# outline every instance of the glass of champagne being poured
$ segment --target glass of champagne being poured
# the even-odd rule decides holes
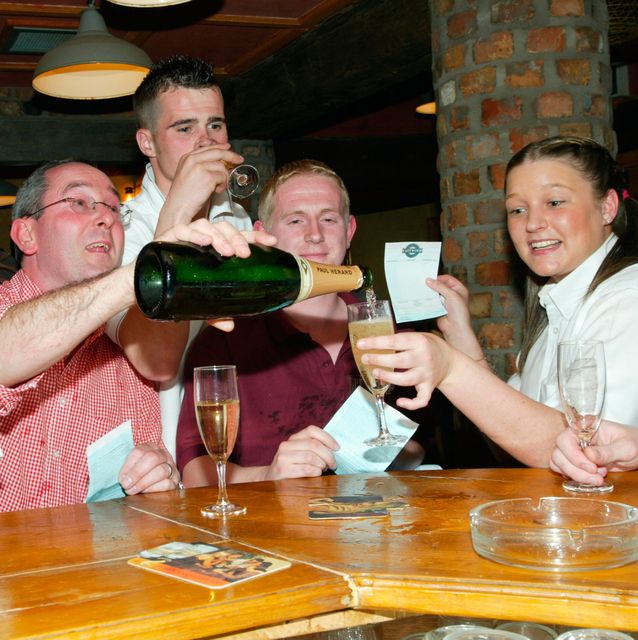
[[[232,365],[215,365],[194,368],[194,397],[196,416],[200,434],[208,453],[215,462],[218,479],[218,498],[216,504],[203,507],[201,511],[202,515],[210,517],[246,514],[246,507],[236,505],[229,501],[226,488],[226,463],[235,443],[239,423],[240,405],[237,384],[236,367]]]
[[[584,449],[590,445],[599,427],[604,400],[606,383],[606,373],[603,342],[595,341],[572,341],[558,343],[558,381],[563,411],[569,426],[576,436],[580,447]],[[563,483],[563,487],[566,491],[578,493],[606,493],[613,490],[613,485],[605,480],[602,485],[594,485],[568,480]]]
[[[378,435],[363,442],[368,446],[376,446],[393,445],[406,442],[407,437],[391,434],[387,427],[385,415],[385,397],[389,384],[376,379],[373,374],[374,366],[362,363],[361,357],[365,353],[356,347],[357,341],[362,338],[393,334],[394,330],[393,321],[389,301],[376,299],[364,302],[347,305],[349,334],[353,355],[360,373],[368,388],[375,398],[378,426]],[[375,353],[391,353],[391,350],[375,350]]]

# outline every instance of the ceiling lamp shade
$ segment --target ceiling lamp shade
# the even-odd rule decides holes
[[[12,184],[4,180],[0,180],[0,207],[12,206],[14,203],[16,198],[17,188]]]
[[[32,84],[34,89],[41,93],[58,98],[75,99],[100,99],[115,98],[133,94],[153,63],[146,53],[134,45],[110,34],[102,17],[96,9],[89,7],[82,12],[77,34],[43,56],[36,67]]]
[[[421,104],[416,107],[416,112],[420,114],[429,115],[436,115],[436,102],[431,101]]]
[[[160,7],[185,3],[191,0],[110,0],[111,3],[119,5],[131,7],[146,8]]]

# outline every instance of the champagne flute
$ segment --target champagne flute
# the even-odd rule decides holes
[[[240,406],[237,384],[236,369],[234,365],[217,365],[194,368],[194,398],[197,422],[202,440],[209,454],[216,464],[218,480],[218,498],[216,504],[203,507],[201,511],[202,515],[210,517],[245,514],[246,507],[235,505],[229,501],[226,488],[226,467],[227,459],[234,446],[238,430]]]
[[[558,382],[563,409],[568,425],[576,435],[580,447],[584,449],[590,445],[599,427],[604,400],[606,381],[605,363],[603,343],[596,341],[571,341],[558,343]],[[568,480],[563,483],[563,487],[566,491],[578,493],[606,493],[613,490],[613,485],[607,481],[599,486]]]
[[[246,198],[252,195],[258,188],[260,179],[258,169],[252,165],[245,163],[234,166],[228,163],[224,163],[230,171],[228,182],[228,189],[231,194],[238,198]]]
[[[374,366],[362,364],[361,358],[364,352],[356,347],[357,341],[362,338],[393,334],[394,330],[390,305],[387,300],[373,300],[375,301],[364,302],[347,305],[349,335],[354,358],[360,373],[366,385],[375,398],[375,402],[379,431],[376,437],[363,441],[369,447],[404,443],[407,438],[390,433],[387,427],[385,415],[385,397],[389,384],[376,379],[372,373]],[[392,350],[375,350],[375,353],[392,353]]]

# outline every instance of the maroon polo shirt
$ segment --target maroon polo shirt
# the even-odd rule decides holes
[[[243,466],[259,466],[271,464],[280,443],[309,425],[324,427],[351,393],[351,376],[359,376],[348,339],[344,341],[335,364],[325,349],[290,324],[282,311],[235,320],[235,329],[228,334],[211,327],[205,329],[192,344],[184,366],[185,391],[177,431],[177,463],[181,471],[192,458],[208,455],[198,432],[194,409],[192,375],[193,367],[217,364],[235,364],[237,368],[240,403],[240,426],[236,443],[230,461]]]

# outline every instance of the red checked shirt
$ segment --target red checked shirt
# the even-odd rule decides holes
[[[123,353],[100,328],[84,340],[69,358],[61,360],[39,375],[14,387],[0,386],[0,511],[6,511],[71,504],[84,501],[88,487],[87,446],[120,424],[131,419],[135,444],[161,441],[161,426],[158,397],[154,384],[139,375],[130,364]],[[41,292],[21,270],[11,280],[0,285],[0,317],[13,305],[40,296]]]

